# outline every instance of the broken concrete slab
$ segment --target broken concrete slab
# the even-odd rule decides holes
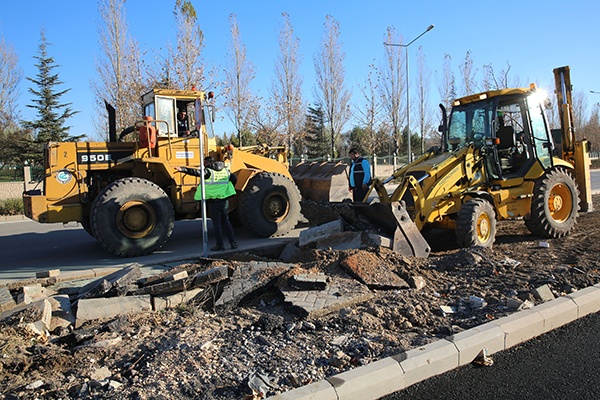
[[[340,250],[358,249],[363,247],[362,232],[355,232],[350,231],[337,233],[332,234],[327,237],[319,239],[316,244],[316,249],[329,250]]]
[[[325,290],[327,286],[328,277],[324,273],[312,274],[306,273],[302,273],[293,276],[288,279],[288,285],[294,289],[305,290]]]
[[[132,291],[132,295],[144,295],[148,294],[155,295],[160,295],[174,293],[183,291],[191,288],[192,286],[193,278],[184,278],[184,279],[162,282],[148,286]]]
[[[0,287],[0,312],[1,312],[15,308],[17,305],[8,288],[4,287]]]
[[[195,288],[197,289],[188,290],[170,295],[158,296],[153,296],[152,301],[154,311],[159,311],[168,308],[172,308],[177,306],[188,302],[194,298],[205,289],[203,288]]]
[[[379,288],[410,288],[409,284],[394,272],[389,265],[382,263],[380,259],[374,254],[367,252],[360,252],[346,258],[340,262],[340,265],[363,282],[370,287]]]
[[[49,329],[51,333],[57,328],[67,328],[75,324],[75,317],[72,311],[71,307],[71,303],[68,295],[54,295],[56,296],[49,297],[48,300],[50,302],[52,310],[52,317]]]
[[[209,285],[229,278],[230,270],[229,265],[221,265],[223,266],[218,266],[205,271],[199,272],[194,276],[192,286],[195,287],[205,287]]]
[[[373,233],[369,233],[368,236],[369,240],[374,244],[382,247],[391,248],[392,246],[392,242],[391,238],[379,234]]]
[[[78,298],[92,298],[102,296],[108,294],[120,296],[125,295],[129,289],[131,284],[137,280],[141,275],[140,267],[136,264],[121,269],[118,271],[91,282],[80,289]]]
[[[254,261],[240,266],[234,270],[230,281],[224,286],[222,295],[215,301],[215,307],[221,307],[226,305],[235,306],[245,297],[253,292],[266,286],[271,283],[277,278],[296,265],[291,264],[267,262],[259,262]]]
[[[142,295],[138,296],[126,296],[106,298],[79,299],[78,304],[76,318],[76,328],[79,328],[85,321],[100,319],[106,319],[121,315],[152,311],[151,295]]]
[[[155,284],[164,280],[165,277],[179,273],[185,271],[189,276],[193,276],[201,270],[206,268],[204,261],[202,260],[211,261],[213,260],[201,259],[199,263],[187,263],[179,265],[162,272],[152,275],[140,280],[139,282],[143,287]]]
[[[284,289],[280,289],[284,296],[286,302],[292,306],[301,314],[307,318],[315,318],[367,300],[373,297],[372,292],[364,285],[352,279],[332,277],[330,282],[325,290],[309,290],[303,291]]]
[[[318,241],[318,240],[326,238],[333,234],[343,232],[344,230],[343,222],[341,219],[339,219],[314,227],[305,230],[300,233],[299,238],[299,246],[302,247]]]
[[[538,300],[545,302],[550,301],[555,299],[555,297],[551,290],[550,285],[549,287],[548,283],[537,288],[532,289],[531,291],[534,297]]]
[[[163,278],[163,281],[167,282],[169,281],[173,281],[183,279],[188,277],[188,275],[187,271],[181,271],[167,276]]]

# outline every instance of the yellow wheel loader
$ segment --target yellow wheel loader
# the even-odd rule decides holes
[[[498,90],[471,95],[455,100],[449,117],[442,105],[443,122],[440,128],[443,135],[442,147],[431,149],[415,161],[395,171],[393,175],[384,180],[374,179],[370,192],[375,190],[378,196],[377,204],[353,204],[366,218],[393,235],[394,249],[416,256],[427,256],[429,249],[419,232],[427,228],[454,229],[458,244],[463,247],[476,246],[490,247],[494,243],[497,220],[522,219],[531,233],[543,238],[556,238],[569,234],[575,226],[579,210],[592,211],[588,148],[587,140],[576,141],[572,121],[570,67],[562,67],[554,70],[558,102],[560,109],[561,130],[552,132],[545,115],[546,97],[535,87]],[[393,191],[388,189],[392,183],[397,183]],[[328,192],[336,192],[332,187]]]
[[[230,212],[236,212],[239,220],[249,231],[260,237],[283,235],[295,227],[300,215],[300,193],[289,173],[286,148],[259,146],[239,148],[231,146],[217,146],[213,128],[213,94],[188,90],[155,89],[142,97],[145,117],[117,135],[115,127],[115,110],[107,104],[109,119],[109,142],[73,142],[47,143],[45,150],[45,177],[40,187],[23,194],[25,213],[28,217],[41,223],[78,222],[107,250],[119,256],[128,257],[149,254],[162,246],[171,235],[176,220],[201,218],[201,208],[193,198],[201,178],[176,172],[176,166],[197,167],[201,166],[201,152],[225,163],[237,177],[236,196],[230,199]],[[187,111],[186,124],[192,131],[177,132],[176,114],[181,111]]]

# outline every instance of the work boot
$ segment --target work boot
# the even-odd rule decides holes
[[[223,251],[226,249],[222,246],[217,245],[211,248],[210,247],[210,251]]]
[[[232,242],[231,245],[231,249],[237,249],[238,245],[236,242]]]

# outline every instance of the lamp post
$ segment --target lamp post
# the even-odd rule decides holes
[[[409,85],[409,58],[408,47],[426,33],[433,29],[435,25],[431,24],[427,29],[407,44],[396,44],[388,43],[384,42],[384,45],[391,46],[395,46],[402,47],[406,49],[406,86],[407,84],[406,93],[406,97],[407,105],[406,103],[407,121],[407,162],[412,163],[411,139],[410,126],[410,108]]]

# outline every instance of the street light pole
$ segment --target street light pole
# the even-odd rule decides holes
[[[406,86],[407,84],[406,93],[406,97],[407,105],[406,103],[407,121],[407,162],[412,163],[411,139],[410,126],[410,107],[409,84],[409,58],[408,47],[417,40],[435,27],[432,23],[427,29],[407,44],[406,45],[400,44],[396,44],[388,43],[384,42],[384,45],[391,46],[395,46],[402,47],[406,49]]]

